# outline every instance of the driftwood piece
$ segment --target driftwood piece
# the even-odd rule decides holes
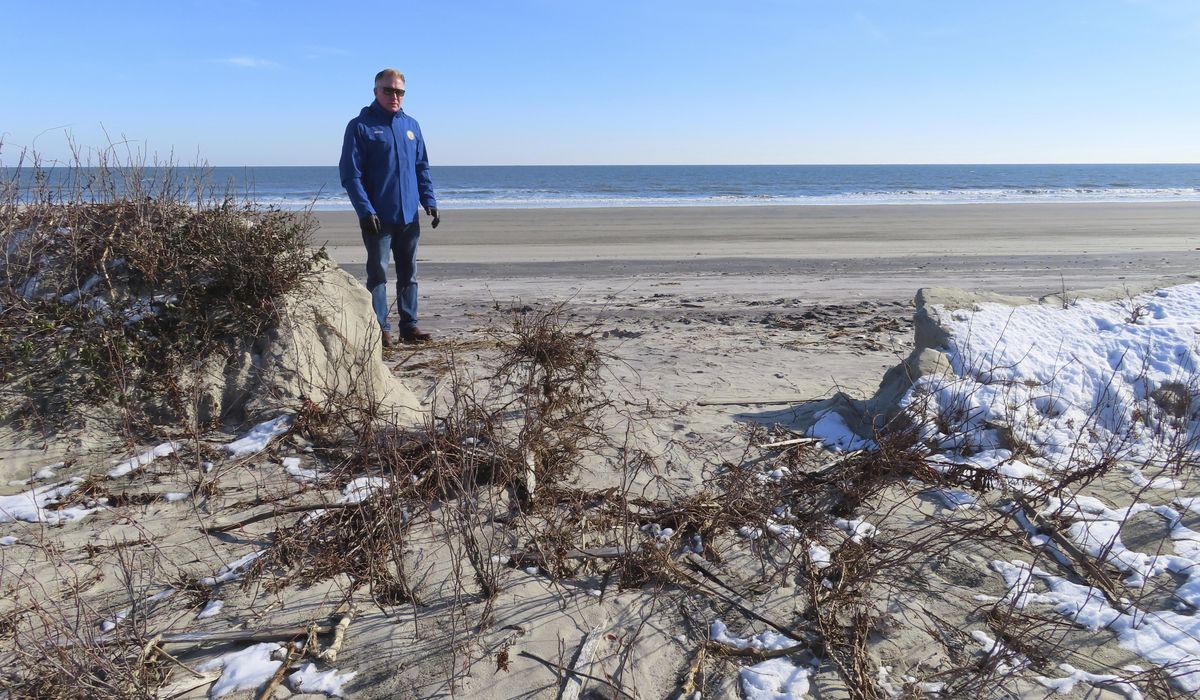
[[[258,697],[258,700],[270,700],[275,690],[282,681],[287,672],[297,661],[306,656],[316,656],[319,660],[322,656],[317,653],[319,648],[318,633],[318,624],[310,623],[307,628],[307,639],[301,647],[294,644],[288,644],[284,661],[275,672]],[[337,629],[335,626],[335,638],[334,642],[340,649],[340,641],[337,636]],[[345,604],[339,609],[344,609]]]
[[[560,700],[578,700],[584,684],[578,674],[590,666],[595,650],[596,645],[602,631],[602,627],[595,627],[585,636],[576,655],[571,667],[571,675],[564,679],[563,686],[559,695]]]
[[[330,510],[359,507],[363,502],[354,502],[351,503],[311,504],[290,506],[282,508],[276,508],[256,514],[235,522],[205,527],[201,530],[208,534],[226,532],[250,524],[282,515],[319,510]]]
[[[173,682],[157,690],[157,697],[161,700],[173,700],[213,683],[220,678],[222,671],[210,671],[193,678],[187,678]]]
[[[523,464],[516,486],[517,500],[522,512],[529,512],[532,508],[537,485],[536,470],[536,459],[531,447],[526,446]]]
[[[1014,500],[1022,509],[1030,520],[1042,531],[1048,535],[1079,568],[1079,575],[1084,581],[1101,591],[1111,606],[1118,610],[1126,611],[1128,606],[1121,602],[1121,596],[1116,586],[1100,566],[1086,553],[1081,550],[1044,517],[1023,497],[1015,495]]]
[[[159,644],[181,645],[185,644],[194,645],[237,642],[277,642],[281,640],[288,640],[306,636],[310,630],[307,625],[237,631],[205,633],[184,633],[172,635],[164,635]],[[325,634],[334,629],[330,624],[316,625],[316,634]],[[105,642],[114,643],[120,640],[113,639]]]
[[[167,652],[161,646],[163,634],[157,634],[148,642],[144,645],[139,664],[139,666],[151,663],[160,657],[164,658],[173,663],[190,675],[196,678],[202,678],[201,674],[189,667]]]
[[[802,437],[758,445],[759,449],[780,449],[797,445],[806,444],[815,444],[823,442],[820,438]]]
[[[683,561],[692,569],[701,574],[703,578],[683,569],[678,569],[676,572],[695,586],[733,606],[747,616],[765,623],[782,634],[802,642],[798,647],[807,647],[817,639],[812,633],[802,633],[768,617],[755,606],[717,576],[700,557],[694,554],[684,555]],[[713,583],[720,585],[724,590],[717,589]]]
[[[545,666],[560,675],[567,673],[604,684],[618,694],[631,700],[638,700],[638,698],[617,685],[606,679],[579,671],[571,669],[566,669],[557,664],[531,652],[522,650],[517,655],[531,659]]]
[[[822,483],[837,473],[838,469],[844,466],[846,462],[866,452],[860,449],[840,454],[835,459],[825,462],[812,470],[803,472],[809,481],[803,485],[786,490],[781,495],[786,498],[811,489],[811,483]]]
[[[164,634],[157,637],[156,644],[160,649],[164,644],[197,646],[207,644],[215,644],[239,642],[275,642],[303,637],[309,633],[309,626],[290,626],[283,627],[221,632]],[[125,643],[126,639],[112,636],[94,638],[90,643],[102,646]],[[314,626],[317,634],[325,634],[333,630],[333,626],[326,623]],[[74,641],[59,645],[65,648],[82,646],[84,642]]]
[[[701,400],[696,402],[696,406],[716,406],[739,405],[782,405],[804,403],[814,400],[808,397],[793,397],[791,398],[755,399],[711,399]]]
[[[845,462],[866,452],[863,448],[851,451],[842,453],[838,455],[836,459],[830,461],[823,464],[815,470],[815,475],[822,476],[835,467],[839,466]]]
[[[707,644],[702,644],[698,648],[688,669],[684,677],[680,690],[679,698],[691,698],[697,691],[697,679],[700,670],[706,657]]]
[[[344,610],[333,629],[334,637],[330,645],[318,655],[318,659],[322,660],[331,665],[335,664],[339,653],[344,643],[346,631],[355,613],[355,609],[353,605],[344,606]]]

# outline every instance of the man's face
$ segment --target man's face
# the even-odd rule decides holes
[[[393,113],[400,111],[404,93],[405,83],[398,77],[393,76],[381,79],[374,88],[374,93],[377,101],[382,108]]]

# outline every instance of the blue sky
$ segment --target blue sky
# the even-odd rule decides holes
[[[33,147],[47,160],[67,158],[69,138],[85,150],[120,142],[148,154],[216,165],[316,165],[336,163],[345,122],[371,101],[372,76],[380,68],[393,65],[408,75],[405,109],[420,120],[434,164],[1200,162],[1200,98],[1195,72],[1200,65],[1200,3],[1193,0],[946,0],[743,0],[536,0],[360,3],[353,13],[328,2],[228,0],[108,3],[1,0],[4,51],[0,53],[0,162],[12,165],[23,148]]]

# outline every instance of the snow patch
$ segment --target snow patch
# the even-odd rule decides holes
[[[300,459],[297,457],[285,457],[281,461],[286,472],[295,479],[302,482],[315,482],[319,480],[322,475],[317,470],[300,468]]]
[[[334,669],[323,672],[317,670],[315,664],[309,662],[300,669],[288,676],[288,684],[295,693],[323,693],[327,695],[340,697],[344,695],[343,686],[357,675],[356,671],[340,674]]]
[[[244,569],[250,565],[253,561],[264,554],[266,550],[259,550],[248,554],[235,561],[224,566],[212,577],[207,577],[201,580],[201,583],[208,586],[212,586],[233,580],[240,577],[244,573]]]
[[[216,616],[222,610],[224,603],[221,599],[214,599],[209,601],[201,611],[196,615],[196,619],[204,619]]]
[[[224,446],[226,451],[234,458],[239,458],[255,454],[264,450],[273,439],[284,433],[292,426],[292,416],[283,414],[271,420],[263,422],[256,426],[246,435]]]
[[[821,440],[825,446],[836,451],[851,451],[876,447],[874,441],[861,438],[848,427],[841,415],[832,409],[826,409],[813,415],[816,421],[806,432],[807,436],[816,438]]]
[[[1146,612],[1128,604],[1123,612],[1113,608],[1100,591],[1091,587],[1076,584],[1020,561],[1009,562],[993,561],[992,568],[1003,576],[1010,589],[1005,599],[1022,609],[1031,603],[1047,604],[1059,614],[1092,631],[1106,628],[1116,635],[1120,646],[1137,654],[1147,660],[1162,666],[1163,670],[1181,690],[1194,693],[1200,690],[1200,617],[1168,611]],[[1035,591],[1032,584],[1035,577],[1046,586],[1046,592]]]
[[[79,478],[75,478],[66,483],[38,487],[26,492],[10,496],[0,496],[0,523],[14,522],[18,520],[28,522],[42,522],[52,525],[79,520],[98,510],[99,506],[93,503],[93,507],[81,507],[77,506],[47,511],[48,506],[56,504],[73,492],[83,480]]]
[[[267,682],[283,662],[271,658],[273,652],[282,648],[278,643],[258,643],[240,651],[225,654],[198,666],[196,670],[201,672],[219,669],[223,672],[210,691],[210,697],[217,698],[231,692],[255,689]]]
[[[124,476],[153,462],[156,458],[168,455],[176,451],[180,443],[168,442],[159,445],[143,453],[118,464],[108,471],[107,478],[117,478]]]
[[[739,670],[742,691],[747,700],[799,700],[806,697],[809,689],[809,679],[815,670],[809,664],[797,664],[786,658],[773,658]],[[795,646],[799,642],[786,636],[770,630],[745,638],[730,635],[727,626],[719,619],[712,623],[710,630],[710,640],[739,649],[779,650]]]
[[[386,488],[388,484],[387,480],[382,477],[358,477],[347,484],[343,490],[343,496],[339,499],[339,503],[358,503],[363,501],[370,497],[374,492]]]

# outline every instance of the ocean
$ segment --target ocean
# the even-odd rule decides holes
[[[752,205],[817,205],[1200,201],[1200,164],[1125,164],[1119,165],[780,165],[512,166],[431,166],[431,173],[440,206],[449,209]],[[177,168],[176,177],[201,173],[212,188],[266,205],[289,209],[350,210],[350,202],[341,186],[336,165],[300,167],[247,167]],[[147,177],[154,178],[154,169],[148,169]]]

